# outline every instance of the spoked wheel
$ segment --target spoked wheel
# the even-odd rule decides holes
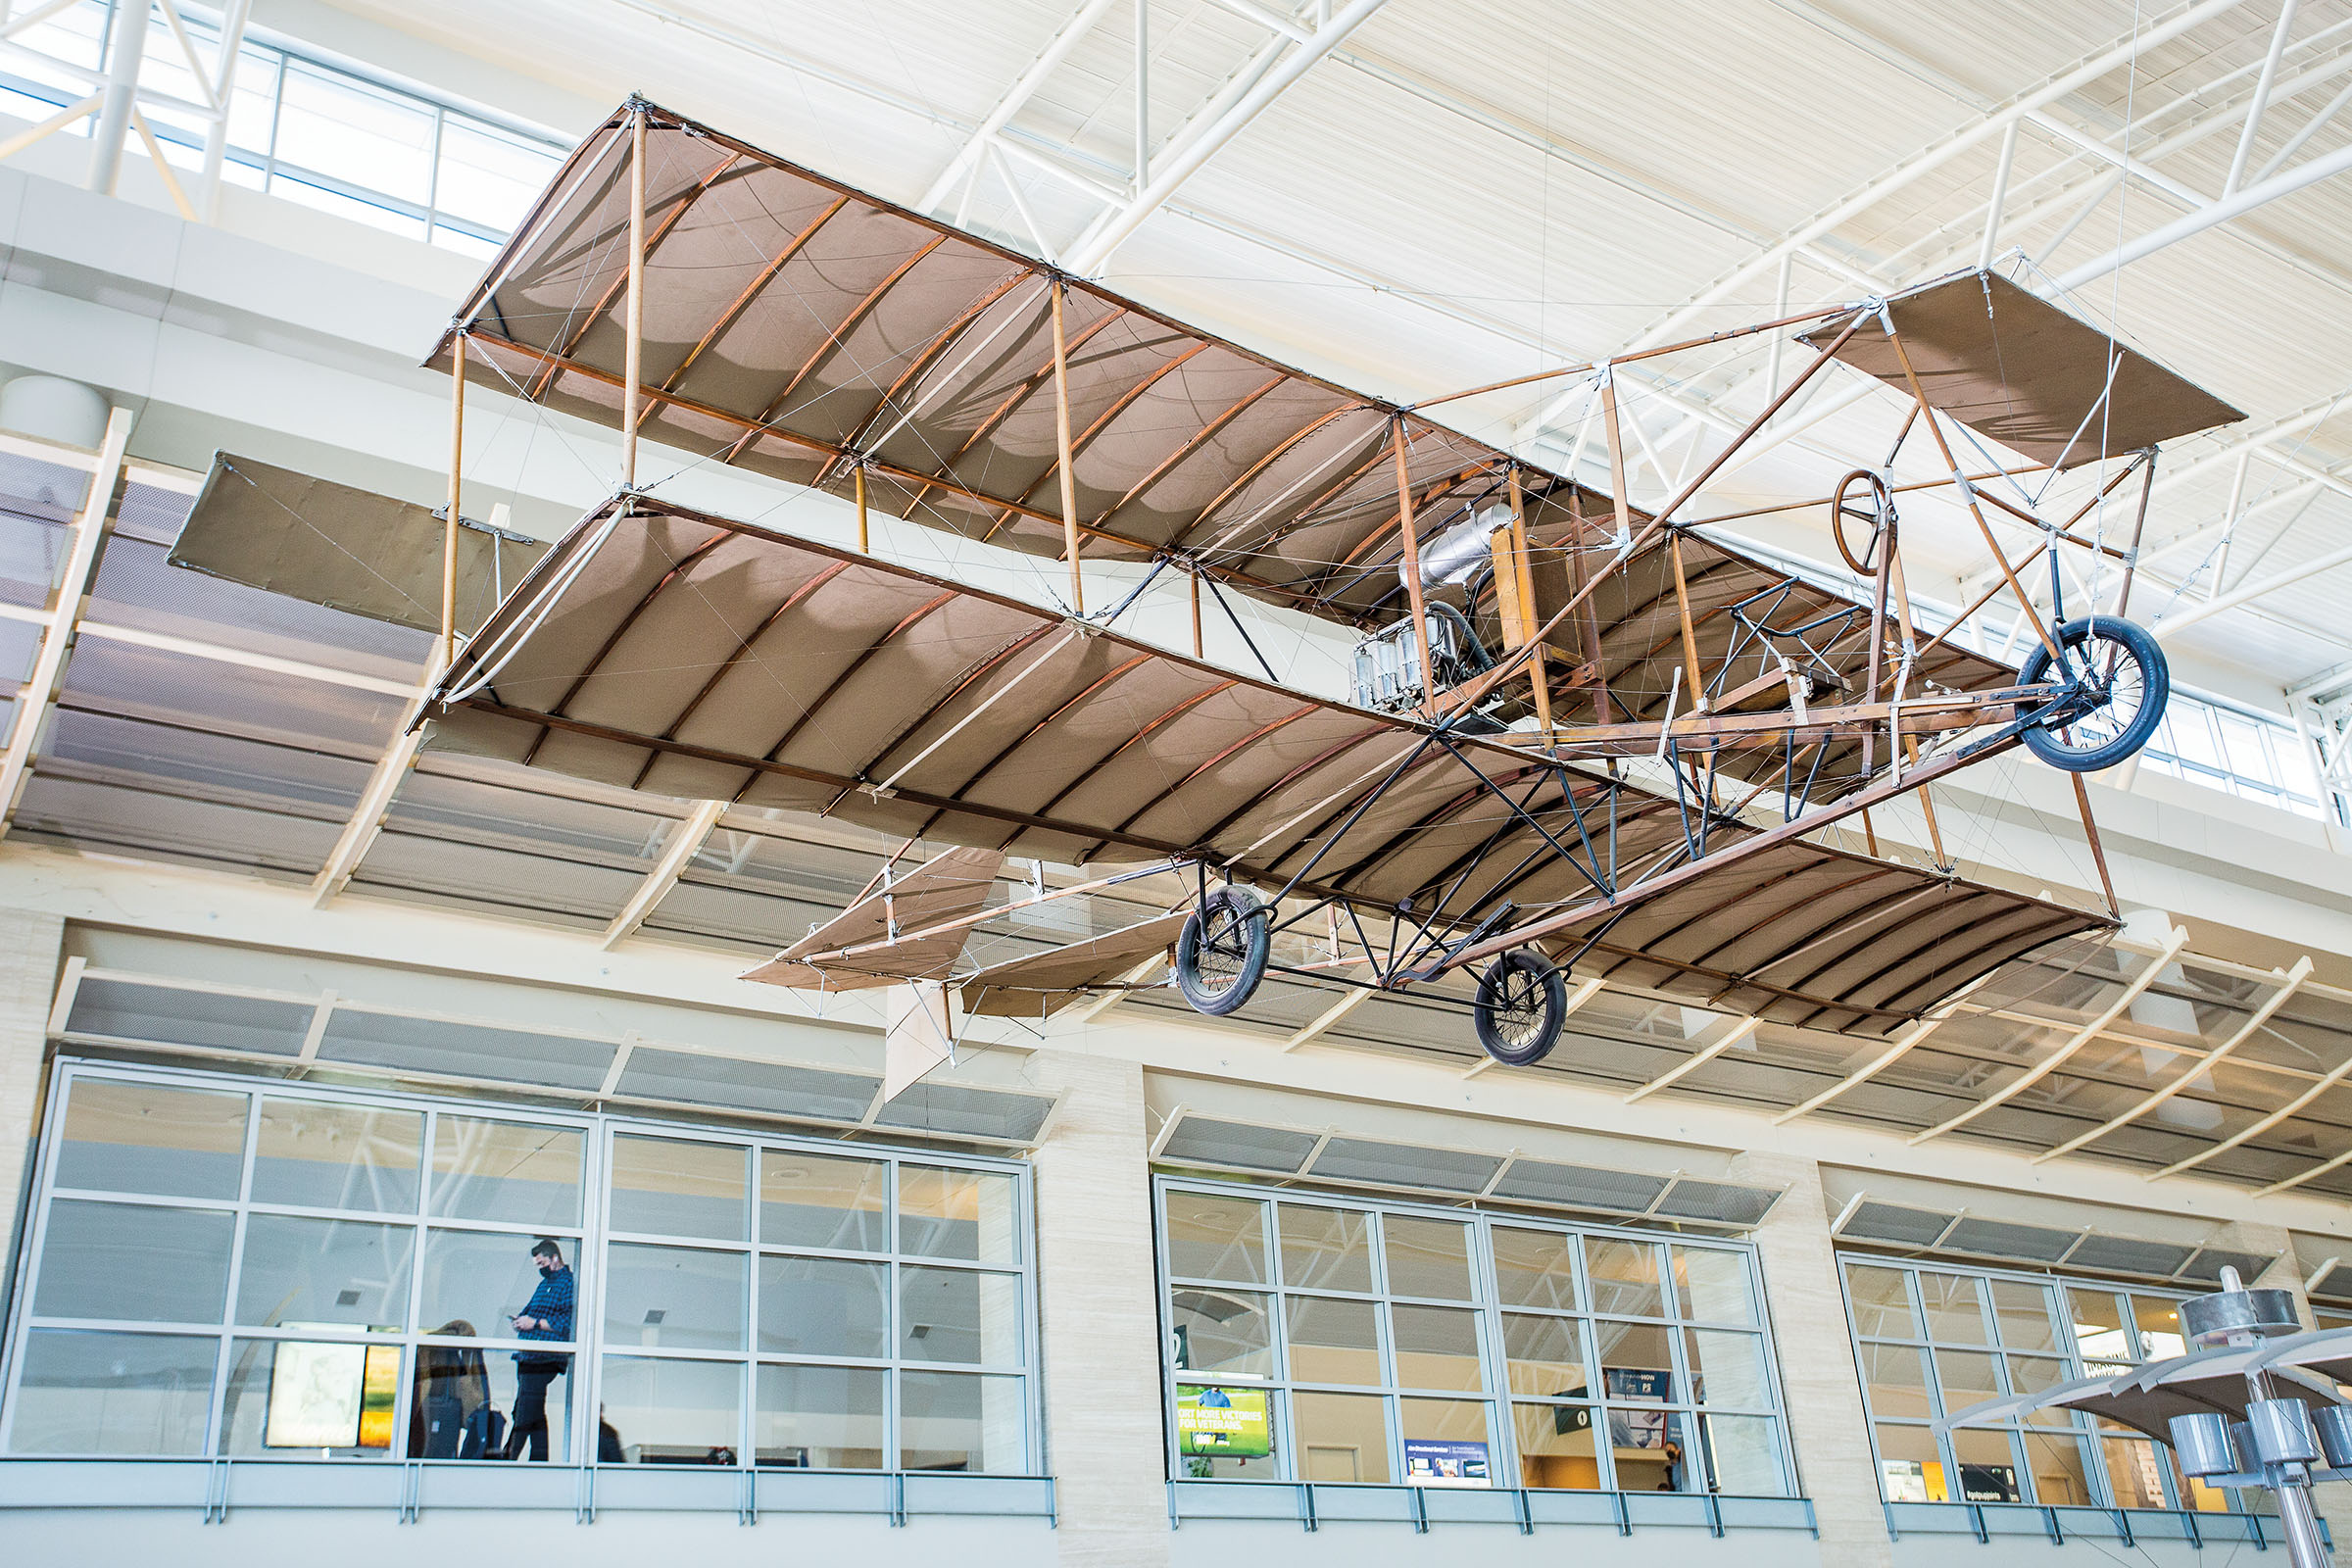
[[[1566,989],[1561,971],[1534,949],[1516,949],[1498,956],[1480,978],[1472,1013],[1479,1042],[1490,1057],[1508,1065],[1525,1065],[1540,1060],[1553,1049],[1563,1031],[1567,1013]]]
[[[1185,921],[1176,944],[1174,969],[1178,987],[1189,1004],[1200,1013],[1217,1017],[1232,1013],[1248,1003],[1263,976],[1270,949],[1270,910],[1246,889],[1231,886],[1214,890]]]
[[[2051,705],[2047,718],[2022,731],[2026,747],[2049,765],[2072,772],[2094,772],[2123,762],[2147,744],[2164,715],[2170,690],[2168,662],[2154,637],[2138,624],[2099,615],[2066,622],[2053,633],[2064,654],[2063,665],[2055,668],[2048,647],[2036,643],[2019,672],[2023,683],[2062,682],[2077,689]]]
[[[1894,530],[1895,516],[1892,494],[1885,478],[1873,469],[1855,469],[1840,479],[1832,503],[1832,536],[1841,558],[1857,576],[1872,577],[1880,570],[1884,561],[1883,550]],[[1861,549],[1856,550],[1848,539],[1848,523],[1858,523],[1868,530]]]

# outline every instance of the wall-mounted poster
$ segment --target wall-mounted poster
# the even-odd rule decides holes
[[[286,1342],[274,1347],[264,1441],[269,1447],[311,1448],[388,1447],[398,1391],[401,1352],[397,1348],[341,1343]]]
[[[1404,1479],[1408,1485],[1486,1488],[1492,1485],[1488,1444],[1481,1442],[1440,1441],[1407,1439],[1404,1444]]]
[[[1187,1455],[1213,1455],[1241,1458],[1267,1457],[1270,1453],[1270,1426],[1266,1391],[1180,1385],[1177,1392],[1176,1419],[1180,1453]]]

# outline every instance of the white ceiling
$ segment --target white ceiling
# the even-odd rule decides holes
[[[2111,0],[1389,0],[1229,140],[1107,260],[1109,284],[1289,361],[1406,401],[1609,354],[1652,331],[1718,281],[1953,136],[1980,138],[1926,173],[1830,224],[1791,267],[1792,307],[1855,298],[1975,261],[2003,142],[1986,116],[2193,9]],[[603,103],[634,91],[892,199],[916,204],[1075,15],[1078,0],[343,0],[339,8]],[[2226,593],[2352,545],[2352,482],[2308,489],[2310,472],[2351,460],[2352,329],[2352,182],[2329,176],[2079,288],[2068,302],[2249,412],[2247,425],[2178,444],[2161,473],[2309,410],[2329,416],[2273,442],[2251,466],[2227,559]],[[1998,246],[2031,255],[2030,284],[2091,262],[2223,193],[2278,16],[2278,0],[2204,1],[2199,22],[2044,106],[2019,126]],[[1004,124],[1009,156],[970,185],[966,222],[1020,248],[1066,256],[1134,172],[1137,0],[1110,0]],[[2280,690],[2352,661],[2351,564],[2203,618],[2171,642],[2190,683],[2277,709]],[[1162,169],[1188,119],[1276,57],[1277,24],[1311,32],[1319,0],[1148,0],[1152,136]],[[2278,172],[2352,148],[2352,108],[2327,119],[2352,82],[2352,0],[2308,0],[2297,9],[2239,186],[2248,186],[2318,119]],[[1713,444],[1761,407],[1767,338],[1652,363],[1628,381],[1627,404],[1673,473],[1700,431]],[[1733,473],[1688,512],[1700,516],[1821,495],[1846,466],[1883,460],[1902,409],[1880,390]],[[2146,528],[2150,544],[2207,532],[2152,564],[2132,595],[2134,618],[2175,616],[2209,593],[2236,464],[2230,457],[2158,489]],[[1965,512],[1923,497],[1905,507],[1914,595],[1956,605],[1989,564]],[[1488,439],[1526,439],[1557,389],[1540,386],[1449,405],[1447,418]],[[1774,265],[1674,333],[1705,332],[1777,314]],[[1738,523],[1745,537],[1819,559],[1827,544],[1812,512]],[[1565,431],[1523,451],[1558,466],[1576,433],[1573,408]],[[1904,477],[1930,477],[1934,448],[1917,438],[1903,453]],[[2132,526],[2128,492],[2102,519],[2114,543]],[[1636,499],[1663,498],[1658,474],[1636,473]],[[2141,172],[2114,190],[2116,153]]]

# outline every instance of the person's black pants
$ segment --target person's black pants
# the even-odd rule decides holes
[[[523,1446],[527,1436],[529,1460],[546,1461],[549,1456],[549,1427],[547,1411],[547,1391],[554,1380],[566,1372],[568,1363],[561,1360],[525,1360],[517,1363],[517,1387],[513,1429],[508,1441],[507,1457],[523,1458]]]

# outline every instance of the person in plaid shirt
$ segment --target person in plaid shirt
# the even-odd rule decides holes
[[[531,1255],[542,1276],[526,1306],[510,1320],[516,1337],[526,1340],[569,1342],[573,1339],[576,1280],[554,1240],[541,1240],[533,1247]],[[568,1372],[570,1355],[519,1350],[515,1352],[517,1390],[513,1428],[504,1456],[520,1458],[527,1436],[529,1459],[544,1461],[549,1457],[549,1430],[545,1398],[551,1382]]]

